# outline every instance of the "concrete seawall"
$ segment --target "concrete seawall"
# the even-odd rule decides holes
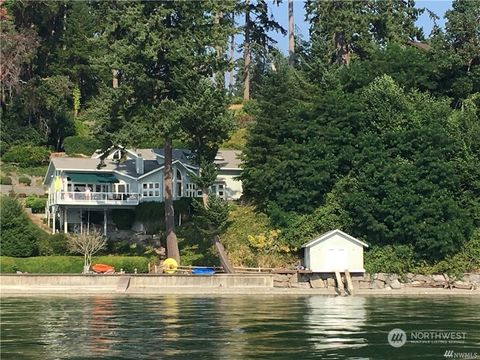
[[[190,292],[197,293],[201,292],[210,293],[224,292],[247,293],[251,291],[261,292],[273,289],[273,275],[267,274],[219,274],[207,276],[197,275],[115,275],[92,275],[44,274],[40,275],[30,274],[1,274],[0,279],[0,294],[17,293],[83,293],[95,292],[106,293],[163,293]]]

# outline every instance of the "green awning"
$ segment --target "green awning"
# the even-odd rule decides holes
[[[117,183],[119,182],[115,175],[110,173],[67,173],[67,178],[70,182],[77,183],[93,184],[96,183]]]

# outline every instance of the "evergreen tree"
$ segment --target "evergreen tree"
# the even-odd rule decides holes
[[[130,3],[114,2],[101,4],[105,19],[99,44],[108,50],[107,54],[96,59],[97,65],[107,71],[113,69],[118,71],[119,88],[105,91],[105,96],[110,105],[105,108],[109,113],[103,116],[104,122],[100,127],[102,132],[120,129],[129,129],[134,132],[139,128],[164,140],[165,160],[165,213],[168,255],[178,260],[179,256],[174,227],[172,187],[172,140],[180,137],[182,119],[186,116],[183,101],[189,92],[189,86],[213,75],[227,63],[219,60],[215,50],[217,46],[225,48],[227,40],[234,30],[226,19],[216,17],[215,14],[227,14],[233,10],[231,2],[218,3],[202,2],[187,3],[180,1],[168,1],[166,2],[144,2]],[[134,143],[135,137],[123,145],[139,145]]]

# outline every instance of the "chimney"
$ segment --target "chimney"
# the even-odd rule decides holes
[[[138,175],[142,175],[144,172],[144,160],[141,154],[137,154],[136,161],[136,171]]]

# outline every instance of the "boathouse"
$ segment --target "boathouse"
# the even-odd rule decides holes
[[[347,270],[353,273],[361,272],[365,272],[363,262],[363,251],[367,244],[338,229],[323,234],[302,245],[304,252],[304,264],[305,268],[317,273],[327,273],[339,271],[343,272]]]

